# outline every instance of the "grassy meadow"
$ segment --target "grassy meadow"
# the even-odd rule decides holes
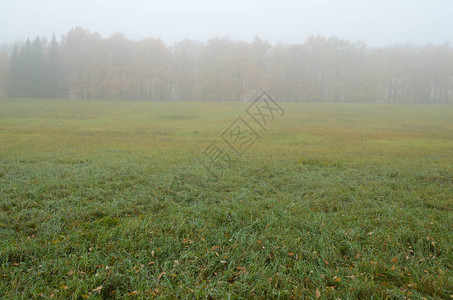
[[[241,156],[232,155],[232,164],[221,177],[214,177],[196,160],[211,142],[222,145],[221,133],[239,116],[246,118],[247,103],[122,102],[8,99],[0,100],[0,299],[92,299],[160,297],[164,298],[237,299],[245,298],[396,299],[453,298],[453,106],[410,105],[282,103],[285,115],[269,122],[267,132],[248,122],[262,137]]]

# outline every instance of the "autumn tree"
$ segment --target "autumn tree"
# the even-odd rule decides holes
[[[353,43],[336,37],[311,36],[301,44],[278,44],[274,46],[257,37],[251,42],[235,41],[229,38],[214,38],[205,43],[187,40],[168,46],[158,39],[150,38],[139,41],[130,40],[120,33],[104,39],[99,34],[77,27],[70,30],[58,44],[54,35],[49,43],[44,39],[27,40],[23,46],[18,46],[7,55],[0,55],[0,89],[6,90],[9,97],[35,97],[83,99],[120,100],[138,99],[156,101],[176,100],[183,101],[241,101],[253,99],[265,89],[281,101],[306,102],[310,101],[325,102],[425,103],[453,103],[453,48],[447,44],[419,46],[408,44],[373,49],[362,42]],[[5,70],[5,60],[9,60],[9,67]]]

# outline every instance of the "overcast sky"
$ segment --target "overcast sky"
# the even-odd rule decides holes
[[[202,41],[215,37],[229,37],[234,40],[251,41],[256,35],[275,44],[280,41],[287,43],[302,43],[310,35],[336,36],[352,41],[363,41],[372,46],[382,46],[410,41],[416,44],[424,44],[429,43],[440,44],[453,41],[453,0],[322,0],[302,1],[282,0],[276,1],[260,0],[231,0],[227,1],[203,0],[126,0],[0,0],[0,43],[10,43],[39,35],[49,37],[55,32],[58,40],[73,27],[80,26],[92,32],[98,32],[105,38],[117,32],[123,32],[128,38],[137,40],[147,37],[161,38],[165,43],[170,44],[187,38]]]

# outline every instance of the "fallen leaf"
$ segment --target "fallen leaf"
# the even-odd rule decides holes
[[[160,278],[164,275],[166,275],[166,272],[161,272],[158,276],[158,280],[160,280]]]
[[[329,264],[327,260],[323,259],[324,262],[327,266]]]
[[[396,268],[395,265],[392,265],[391,269],[393,272]]]
[[[393,262],[397,262],[397,257],[396,257],[391,260]]]
[[[102,285],[92,290],[94,292],[98,292],[100,295],[100,291],[104,288],[103,287]]]
[[[132,296],[137,294],[138,292],[139,291],[134,291],[129,293],[128,292],[127,296]]]
[[[316,288],[315,295],[316,293],[316,299],[319,299],[321,297],[321,293],[319,289],[320,288]]]

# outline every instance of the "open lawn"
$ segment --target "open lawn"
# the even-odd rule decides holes
[[[265,131],[246,117],[247,103],[116,102],[16,99],[0,101],[0,298],[90,298],[143,298],[153,296],[191,298],[318,298],[327,299],[412,298],[453,298],[453,106],[352,104],[280,104],[287,113],[272,120]],[[212,142],[225,147],[220,135],[240,115],[262,136],[242,156],[231,154],[232,163],[221,177],[214,177],[197,160]]]

